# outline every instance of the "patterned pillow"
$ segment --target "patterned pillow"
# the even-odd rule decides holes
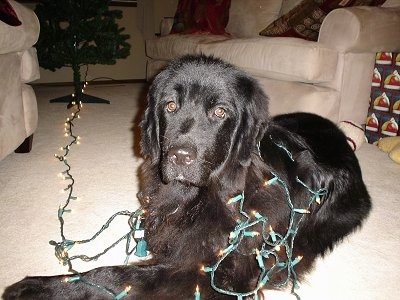
[[[386,0],[304,0],[286,14],[273,22],[260,32],[260,35],[265,36],[296,37],[308,40],[317,41],[320,27],[324,19],[329,12],[337,8],[356,6],[375,6],[383,4]]]
[[[9,25],[14,26],[18,26],[22,24],[15,12],[13,8],[7,0],[0,0],[0,21],[2,21]]]
[[[230,0],[179,0],[174,19],[174,24],[170,33],[199,33],[226,34],[225,29],[228,22],[229,16]]]

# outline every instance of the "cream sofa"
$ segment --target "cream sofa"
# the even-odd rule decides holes
[[[159,37],[154,37],[146,41],[147,69],[147,77],[149,81],[170,60],[181,55],[191,53],[202,53],[219,57],[242,68],[256,77],[270,98],[270,111],[272,115],[298,111],[304,111],[316,113],[326,117],[335,122],[350,120],[361,124],[365,123],[368,105],[375,54],[380,51],[395,52],[400,50],[400,0],[389,0],[381,7],[354,7],[337,9],[328,14],[321,26],[318,41],[316,42],[295,38],[259,36],[259,32],[275,19],[295,6],[299,1],[278,0],[274,1],[262,0],[232,0],[229,15],[229,20],[226,30],[232,36],[220,36],[203,34],[191,35],[175,34]]]
[[[36,51],[32,46],[36,43],[39,35],[39,23],[37,18],[33,11],[14,1],[9,0],[22,24],[19,26],[14,27],[0,21],[0,132],[0,160],[12,152],[17,149],[17,152],[30,152],[33,134],[37,127],[38,117],[36,98],[34,91],[27,83],[39,78],[39,69]]]

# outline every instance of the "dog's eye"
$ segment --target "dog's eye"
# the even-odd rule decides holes
[[[177,107],[177,106],[176,102],[172,101],[168,101],[170,102],[167,102],[166,106],[166,110],[169,112],[173,112],[176,111]]]
[[[225,117],[226,113],[224,108],[220,107],[216,108],[214,112],[215,116],[217,116],[217,117],[222,119],[223,118]]]

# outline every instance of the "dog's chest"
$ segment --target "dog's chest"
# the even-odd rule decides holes
[[[173,259],[181,257],[192,257],[197,262],[204,260],[207,261],[213,259],[216,253],[225,246],[228,241],[229,233],[235,225],[235,218],[227,208],[225,203],[221,203],[220,199],[216,199],[204,198],[199,196],[189,201],[178,203],[171,201],[167,201],[162,205],[150,204],[147,210],[147,214],[145,224],[149,249],[152,253]],[[151,199],[155,202],[160,199]]]

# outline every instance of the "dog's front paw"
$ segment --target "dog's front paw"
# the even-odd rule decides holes
[[[30,277],[25,279],[10,286],[6,288],[4,293],[2,297],[6,300],[27,299],[46,299],[46,289],[43,285],[43,281],[39,278]]]
[[[70,281],[66,280],[71,275],[62,275],[58,276],[28,277],[6,288],[2,297],[5,300],[34,300],[38,299],[42,300],[46,299],[57,300],[109,300],[111,292],[109,293],[107,288],[96,288],[96,284],[88,284],[79,280],[74,280]],[[108,278],[103,278],[103,282],[100,277],[96,278],[88,278],[88,283],[92,280],[97,282],[101,285],[106,285],[106,282],[112,281]],[[98,274],[100,269],[91,271],[94,275]],[[114,290],[112,286],[109,291]],[[71,278],[75,278],[73,275]]]

